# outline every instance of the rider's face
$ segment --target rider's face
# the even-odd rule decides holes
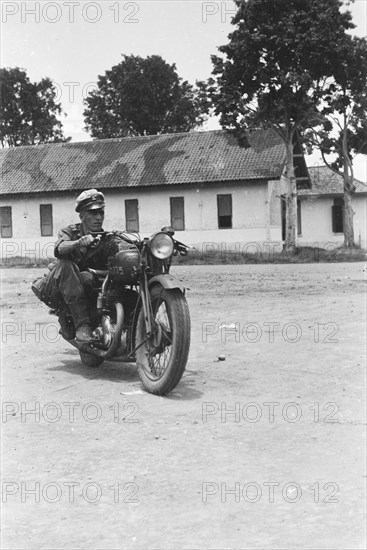
[[[82,211],[80,214],[80,218],[82,223],[83,232],[84,234],[101,231],[104,219],[104,208],[99,209]]]

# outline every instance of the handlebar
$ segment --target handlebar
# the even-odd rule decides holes
[[[124,232],[118,231],[99,231],[97,232],[90,232],[90,233],[95,239],[106,235],[111,236],[115,236],[123,240],[128,243],[132,244],[134,242],[133,238],[130,238],[126,235],[124,235]],[[136,238],[135,238],[135,240],[141,240]],[[131,234],[132,236],[136,234]]]
[[[132,233],[131,238],[122,231],[101,231],[97,232],[90,232],[91,235],[95,237],[97,243],[99,237],[107,235],[111,236],[115,236],[121,239],[130,244],[137,244],[136,240],[142,242],[146,239],[140,239],[136,234]],[[175,239],[171,236],[174,243],[176,251],[180,255],[187,255],[188,250],[195,250],[195,247],[187,245]],[[169,232],[166,233],[170,234]]]

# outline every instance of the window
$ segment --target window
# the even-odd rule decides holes
[[[297,233],[298,235],[302,235],[302,227],[301,210],[301,200],[299,199],[297,199]]]
[[[285,241],[286,231],[286,199],[284,195],[281,195],[281,214],[282,234],[282,241]]]
[[[332,231],[335,233],[343,233],[343,199],[341,198],[335,198],[334,203],[332,207]]]
[[[126,228],[127,231],[139,231],[138,205],[138,199],[132,199],[130,200],[125,200],[125,206]]]
[[[225,195],[217,195],[218,219],[218,228],[232,228],[232,197],[230,193]]]
[[[281,197],[281,218],[282,236],[282,240],[285,241],[286,233],[286,198],[283,194]],[[301,207],[302,201],[299,199],[297,199],[297,235],[300,236],[302,235],[302,224]]]
[[[52,236],[53,234],[53,229],[52,208],[52,204],[41,204],[40,207],[40,218],[41,232],[41,236]]]
[[[12,211],[11,207],[0,207],[0,213],[1,233],[1,237],[3,238],[7,238],[12,237]]]
[[[176,230],[185,230],[184,215],[184,197],[170,197],[171,220],[171,226]]]

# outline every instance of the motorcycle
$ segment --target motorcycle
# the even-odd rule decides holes
[[[184,372],[188,358],[190,343],[190,316],[185,294],[185,288],[180,281],[169,273],[173,255],[187,255],[189,247],[173,238],[174,230],[170,227],[165,227],[148,238],[141,239],[137,233],[121,232],[101,232],[94,236],[97,243],[103,233],[119,240],[119,251],[110,256],[108,270],[89,269],[97,281],[98,293],[96,306],[97,316],[94,324],[93,339],[87,342],[80,342],[75,339],[67,341],[78,349],[83,364],[89,367],[100,367],[105,360],[120,362],[136,362],[140,379],[145,390],[153,394],[166,395],[177,386]]]

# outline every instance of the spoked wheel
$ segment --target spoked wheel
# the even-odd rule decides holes
[[[112,357],[121,344],[121,337],[123,326],[124,314],[123,305],[119,302],[114,303],[114,310],[111,315],[103,315],[100,323],[94,332],[96,335],[96,343],[85,346],[83,350],[79,352],[81,360],[85,366],[95,368],[101,365],[105,359]],[[88,352],[88,347],[90,346],[91,352]]]
[[[136,335],[136,359],[139,375],[144,387],[148,392],[159,395],[165,395],[174,389],[180,380],[186,366],[190,343],[190,317],[186,299],[179,289],[166,290],[158,285],[151,288],[150,297],[152,309],[152,333],[150,338],[147,338],[143,309],[141,309],[137,324]]]

